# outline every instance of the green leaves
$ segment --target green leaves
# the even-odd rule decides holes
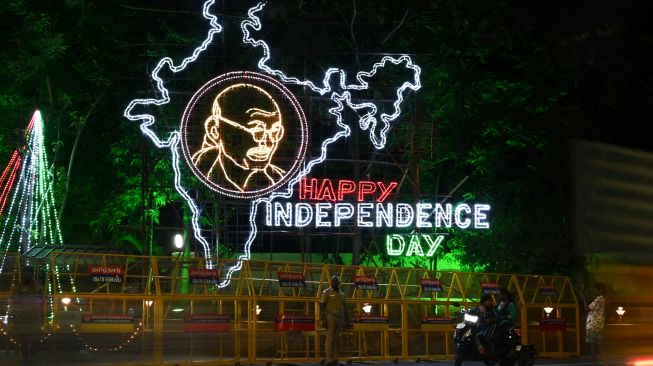
[[[561,79],[567,76],[566,65],[551,61],[557,56],[557,46],[541,40],[537,30],[544,21],[537,6],[511,1],[501,1],[486,5],[468,2],[442,3],[433,15],[437,24],[423,29],[423,37],[428,38],[437,51],[433,57],[422,61],[425,88],[419,94],[428,101],[427,107],[434,124],[426,127],[435,129],[436,141],[420,140],[422,149],[430,150],[438,164],[420,164],[420,175],[434,178],[422,180],[423,190],[443,194],[453,189],[463,176],[470,176],[450,200],[482,201],[492,204],[491,229],[487,231],[457,231],[447,240],[450,250],[469,267],[502,272],[510,271],[550,273],[564,269],[563,262],[542,258],[556,255],[543,249],[569,245],[569,237],[558,237],[552,227],[565,228],[559,226],[559,217],[564,214],[553,208],[564,207],[564,183],[546,174],[564,168],[550,159],[553,150],[564,148],[564,141],[555,140],[551,115],[569,102],[570,91],[559,87],[568,83]],[[546,261],[548,267],[538,264]]]

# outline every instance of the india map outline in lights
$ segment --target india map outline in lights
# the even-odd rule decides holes
[[[202,43],[187,57],[176,63],[170,56],[162,58],[150,74],[159,97],[132,100],[123,113],[128,120],[139,123],[141,132],[150,139],[156,147],[169,150],[174,174],[174,187],[190,207],[193,236],[200,243],[207,269],[213,268],[215,262],[213,254],[219,243],[210,243],[203,237],[200,224],[201,211],[196,202],[182,182],[181,175],[182,164],[186,164],[208,189],[234,197],[250,200],[249,234],[235,264],[224,272],[219,287],[227,287],[233,274],[242,268],[243,262],[250,259],[250,248],[257,235],[256,215],[259,208],[271,204],[275,199],[291,199],[295,187],[301,179],[307,177],[311,170],[326,159],[329,145],[350,136],[351,126],[344,121],[343,112],[348,107],[358,115],[358,128],[369,133],[369,140],[376,149],[384,149],[391,124],[401,115],[401,105],[407,92],[420,90],[420,69],[408,55],[385,56],[364,71],[359,71],[352,82],[344,70],[334,67],[327,69],[320,83],[294,77],[269,65],[272,52],[264,40],[255,38],[251,32],[261,31],[262,25],[258,15],[265,7],[265,3],[259,3],[248,10],[246,19],[241,22],[242,42],[263,53],[255,66],[246,71],[226,70],[224,74],[210,81],[195,94],[201,94],[205,87],[210,89],[211,81],[238,76],[239,80],[216,87],[216,91],[244,88],[264,96],[262,104],[268,104],[267,108],[253,106],[245,111],[247,115],[243,123],[223,116],[217,96],[202,118],[203,137],[191,148],[183,129],[189,124],[186,119],[194,105],[189,102],[179,128],[163,136],[155,132],[156,116],[145,113],[135,113],[135,108],[167,105],[172,99],[161,74],[173,75],[184,70],[195,62],[212,44],[216,35],[224,31],[217,16],[211,12],[216,0],[209,0],[203,3],[203,17],[209,21],[210,26]],[[302,86],[321,96],[327,96],[335,104],[329,110],[339,129],[321,142],[319,156],[309,158],[305,157],[307,133],[302,132],[294,163],[288,169],[276,166],[273,160],[275,146],[282,140],[288,125],[283,116],[283,108],[277,108],[276,98],[269,96],[270,104],[265,100],[271,90],[285,90],[284,85]],[[413,76],[396,87],[395,96],[390,113],[381,113],[376,105],[370,102],[355,103],[350,92],[368,90],[367,81],[388,65],[405,68]],[[240,160],[225,154],[224,144],[220,139],[221,128],[228,127],[245,135],[251,135],[257,144],[244,152],[245,157]],[[250,170],[239,178],[216,179],[228,164]],[[296,113],[300,131],[305,127],[306,121],[300,106],[294,104],[292,94],[284,98],[291,100],[291,112]],[[269,179],[269,186],[249,187],[248,175],[262,174]],[[265,87],[252,85],[251,76],[263,80]],[[204,153],[211,150],[217,154],[215,159],[203,159]],[[252,167],[255,161],[263,161],[262,167]],[[210,162],[199,166],[203,160]]]

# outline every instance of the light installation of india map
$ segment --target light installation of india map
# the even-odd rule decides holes
[[[205,84],[185,103],[186,107],[177,129],[162,134],[154,129],[158,119],[152,114],[138,112],[145,107],[164,106],[172,100],[162,74],[172,75],[192,66],[215,41],[216,35],[224,31],[218,16],[214,14],[215,0],[208,0],[203,5],[203,17],[208,20],[209,28],[203,41],[189,56],[177,62],[169,57],[162,58],[150,74],[157,90],[157,97],[132,100],[123,113],[128,120],[139,123],[141,131],[156,147],[170,151],[175,187],[192,212],[193,235],[200,244],[207,268],[213,268],[217,243],[210,243],[203,237],[200,222],[201,212],[197,203],[182,182],[181,173],[182,168],[190,170],[206,188],[226,196],[249,201],[249,233],[235,264],[226,270],[218,286],[224,287],[229,284],[233,273],[241,269],[244,261],[250,259],[250,248],[257,235],[258,225],[255,218],[259,209],[278,199],[287,199],[292,196],[294,187],[318,165],[326,160],[330,145],[350,136],[352,127],[367,132],[371,144],[377,149],[384,149],[391,125],[401,115],[401,106],[407,92],[420,90],[420,69],[408,55],[386,56],[354,75],[347,75],[343,69],[333,67],[324,71],[324,76],[320,81],[302,80],[270,65],[271,49],[263,39],[256,39],[252,34],[263,29],[259,14],[265,10],[265,3],[260,3],[248,10],[246,19],[241,22],[242,42],[260,53],[259,61],[240,70],[225,70],[220,76],[209,75]],[[332,104],[329,113],[338,127],[335,133],[321,141],[319,156],[306,157],[310,128],[302,107],[287,86],[300,86],[320,96],[329,98]],[[357,102],[351,93],[370,89],[367,81],[388,65],[404,68],[412,76],[396,85],[392,106],[386,114],[373,102]],[[350,121],[345,119],[345,108],[354,111],[358,121]]]

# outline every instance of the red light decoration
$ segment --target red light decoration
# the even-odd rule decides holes
[[[12,191],[17,173],[20,169],[21,165],[21,158],[19,155],[17,150],[15,150],[12,155],[9,163],[5,169],[0,177],[0,187],[2,187],[0,191],[0,218],[4,211],[9,194]]]
[[[343,201],[349,196],[356,197],[357,202],[364,202],[369,197],[374,198],[374,202],[381,203],[385,201],[393,192],[398,186],[397,182],[393,181],[388,184],[380,181],[363,181],[355,182],[351,180],[339,180],[335,186],[331,179],[302,178],[299,184],[299,200],[329,201],[336,202]]]

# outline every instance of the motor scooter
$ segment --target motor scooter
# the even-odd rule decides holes
[[[462,321],[456,325],[454,336],[454,341],[456,348],[454,366],[461,366],[463,361],[483,361],[487,366],[492,366],[498,363],[502,366],[514,366],[516,362],[520,366],[531,366],[534,364],[535,348],[531,345],[521,345],[521,337],[511,324],[501,324],[495,323],[489,326],[485,336],[480,336],[479,340],[485,349],[485,353],[481,356],[476,341],[476,335],[480,329],[478,309],[463,310],[461,311],[462,317]]]

